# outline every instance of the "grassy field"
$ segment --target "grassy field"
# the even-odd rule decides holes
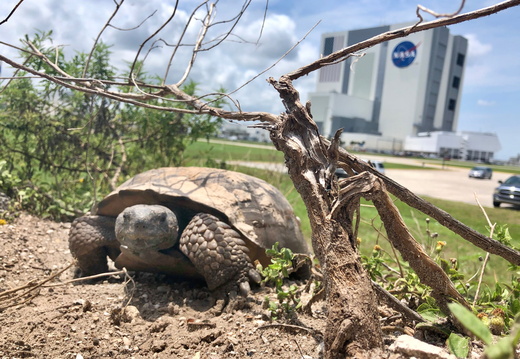
[[[275,149],[274,146],[266,144],[261,146],[265,148],[250,147],[203,141],[198,141],[190,145],[185,152],[185,156],[187,163],[201,165],[210,158],[219,162],[234,161],[268,162],[283,163],[284,159],[283,154]],[[417,166],[398,163],[394,163],[390,161],[385,161],[385,168],[394,169],[432,169],[421,166]]]
[[[273,150],[269,150],[264,148],[247,147],[202,141],[198,141],[190,145],[185,152],[185,157],[190,163],[194,161],[196,162],[210,158],[214,160],[227,161],[239,160],[242,161],[277,162],[283,162],[283,154],[275,149],[274,146],[270,146]]]
[[[395,201],[397,206],[406,224],[414,236],[425,248],[430,254],[438,240],[446,243],[441,256],[446,259],[456,258],[463,273],[469,278],[480,268],[481,260],[486,253],[448,230],[433,220],[427,224],[427,216],[399,201]],[[202,142],[197,142],[190,146],[187,152],[188,165],[203,165],[208,158],[224,161],[240,160],[245,161],[255,161],[284,162],[280,152],[256,148],[249,148]],[[286,174],[245,167],[239,167],[227,166],[232,169],[261,178],[279,188],[289,201],[302,221],[302,229],[306,238],[310,241],[311,231],[305,207],[300,197],[289,178]],[[390,248],[379,231],[381,224],[375,208],[368,202],[363,202],[361,209],[361,221],[358,236],[361,240],[361,253],[369,254],[375,244],[379,244],[390,252]],[[489,234],[487,222],[480,208],[475,205],[424,197],[430,202],[449,213],[455,218],[481,233]],[[509,208],[487,208],[487,213],[492,223],[507,224],[515,246],[520,247],[520,211]],[[504,260],[496,256],[492,256],[487,270],[486,281],[489,285],[496,280],[508,281],[511,273],[507,271],[508,263]],[[404,165],[391,162],[391,157],[385,163],[386,168],[417,169],[422,167]],[[437,238],[431,239],[427,234],[427,229],[432,233],[437,233]]]

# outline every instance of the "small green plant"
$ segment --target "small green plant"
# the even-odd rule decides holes
[[[484,353],[486,358],[493,359],[511,359],[515,357],[515,350],[516,346],[520,341],[520,315],[516,315],[512,326],[510,332],[507,336],[500,338],[497,342],[493,342],[493,334],[495,334],[504,328],[503,317],[498,313],[488,319],[486,315],[481,319],[474,314],[459,303],[449,303],[449,308],[452,313],[465,328],[472,333],[486,345]],[[448,340],[448,346],[451,348],[456,348],[460,339],[451,336]]]
[[[259,264],[259,270],[263,278],[262,283],[274,285],[276,292],[278,302],[271,301],[267,295],[264,301],[264,306],[271,312],[271,318],[276,319],[280,316],[286,316],[290,315],[301,307],[301,302],[299,298],[299,290],[296,285],[284,286],[284,279],[288,278],[291,273],[295,271],[295,256],[291,250],[287,248],[283,248],[279,249],[279,243],[276,242],[271,249],[267,249],[266,253],[271,259],[271,264],[264,268]]]

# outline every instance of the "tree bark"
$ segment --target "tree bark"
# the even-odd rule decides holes
[[[270,130],[271,138],[277,149],[283,152],[290,177],[306,205],[312,230],[312,242],[314,250],[325,273],[325,285],[328,313],[327,326],[324,339],[325,349],[325,358],[332,359],[348,357],[367,358],[378,356],[383,346],[381,330],[379,322],[376,299],[369,277],[363,269],[352,232],[352,212],[347,210],[332,211],[338,197],[337,183],[334,174],[338,153],[337,139],[328,146],[321,140],[318,129],[307,108],[301,103],[297,92],[288,78],[282,77],[278,82],[271,78],[269,81],[279,93],[286,108],[286,112],[278,117],[277,123],[266,124],[266,128]],[[359,191],[353,190],[353,202],[359,201]]]

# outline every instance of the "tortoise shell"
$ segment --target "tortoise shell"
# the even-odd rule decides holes
[[[270,248],[275,242],[298,253],[308,253],[309,249],[300,229],[299,220],[295,215],[291,206],[281,192],[263,180],[237,172],[212,168],[190,167],[169,167],[149,170],[129,179],[102,200],[92,212],[94,214],[115,217],[127,207],[137,204],[159,204],[167,207],[176,213],[182,230],[194,214],[202,212],[212,214],[229,224],[241,233],[246,240],[252,260],[258,259],[265,264],[269,262],[263,249]]]

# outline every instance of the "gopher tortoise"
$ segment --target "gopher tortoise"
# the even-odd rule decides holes
[[[204,278],[210,290],[232,286],[245,294],[250,290],[249,281],[259,281],[260,277],[252,263],[257,260],[264,265],[270,264],[264,251],[276,242],[298,253],[308,253],[308,247],[301,233],[299,222],[287,200],[277,189],[260,179],[232,171],[208,168],[190,167],[153,169],[135,176],[124,183],[106,197],[93,209],[92,213],[76,219],[72,224],[69,236],[69,247],[77,262],[83,276],[91,275],[108,271],[107,256],[114,261],[116,267],[135,271],[160,272],[186,279]]]

